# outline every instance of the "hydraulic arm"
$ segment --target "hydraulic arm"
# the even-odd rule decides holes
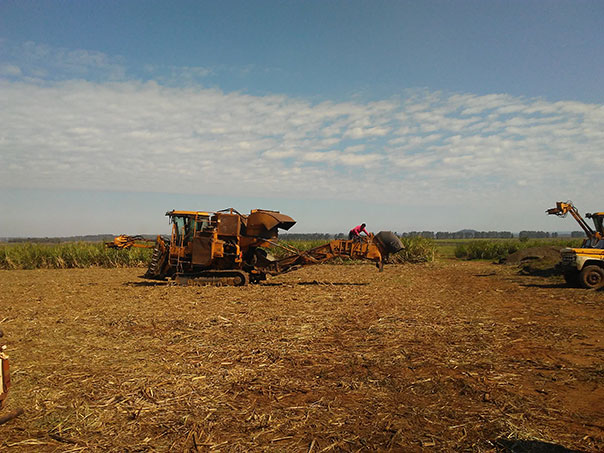
[[[566,202],[557,202],[555,208],[551,208],[546,211],[547,214],[552,215],[556,215],[560,217],[565,217],[569,212],[573,218],[574,218],[585,233],[589,241],[590,240],[599,240],[603,239],[602,222],[602,213],[586,214],[586,217],[592,218],[597,229],[595,230],[584,220],[575,206],[569,201]]]

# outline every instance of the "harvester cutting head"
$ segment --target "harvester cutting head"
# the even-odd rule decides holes
[[[557,202],[556,207],[546,210],[546,214],[551,215],[555,215],[560,217],[564,217],[570,212],[576,209],[571,200],[566,202]]]
[[[153,248],[153,240],[147,239],[140,235],[132,236],[123,234],[115,237],[111,242],[105,242],[105,247],[109,248],[120,249],[128,249],[133,247],[138,248]]]

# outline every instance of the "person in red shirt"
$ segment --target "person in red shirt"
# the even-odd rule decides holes
[[[369,236],[369,234],[365,228],[367,224],[363,223],[362,224],[355,227],[349,231],[349,236],[348,234],[349,240],[350,240],[354,238],[360,238],[360,233],[363,232],[368,236]]]

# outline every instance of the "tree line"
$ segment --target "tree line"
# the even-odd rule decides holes
[[[394,232],[398,237],[421,237],[431,239],[481,239],[486,238],[490,239],[535,238],[556,238],[560,237],[558,232],[530,231],[521,231],[517,234],[507,231],[486,231],[463,230],[455,232],[412,231],[400,233]],[[61,237],[38,237],[0,238],[0,242],[17,243],[29,242],[44,243],[85,242],[94,242],[109,241],[113,239],[114,235],[104,234],[92,235]],[[327,233],[280,233],[280,238],[287,240],[294,240],[311,241],[320,240],[329,241],[333,239],[348,239],[348,233],[339,233],[335,234]],[[585,236],[584,231],[574,231],[570,233],[570,237],[575,238],[580,238]],[[142,235],[148,239],[155,239],[156,235]]]
[[[546,238],[556,238],[560,237],[560,233],[556,232],[551,232],[527,230],[520,231],[517,235],[509,231],[485,231],[463,230],[462,231],[450,232],[417,231],[405,232],[396,234],[402,237],[422,237],[432,239],[500,239],[525,238],[529,239]],[[574,238],[583,237],[584,233],[581,231],[574,231],[569,235]]]

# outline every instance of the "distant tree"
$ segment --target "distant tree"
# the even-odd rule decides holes
[[[520,231],[519,234],[519,238],[524,238],[522,237],[531,238],[547,238],[551,237],[549,232],[539,231]]]

